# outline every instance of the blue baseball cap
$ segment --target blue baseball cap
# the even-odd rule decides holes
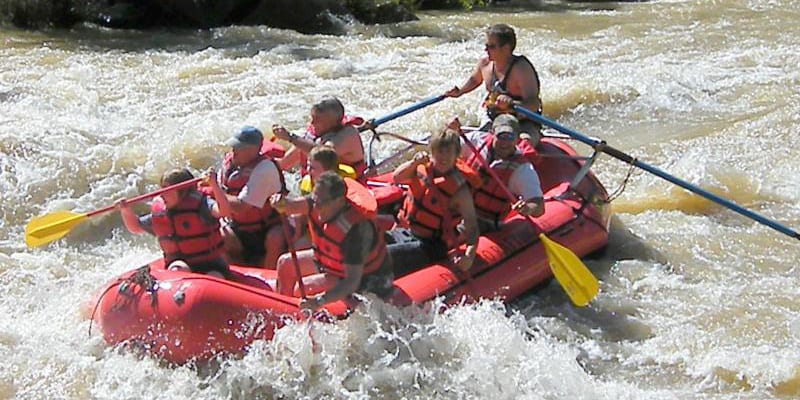
[[[235,134],[225,142],[225,144],[234,148],[237,148],[245,146],[261,146],[263,141],[263,134],[259,129],[252,126],[244,126]]]

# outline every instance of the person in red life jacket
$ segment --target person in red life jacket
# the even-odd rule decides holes
[[[519,200],[513,204],[510,204],[499,184],[484,170],[483,166],[468,146],[463,146],[462,155],[469,165],[479,171],[483,180],[481,187],[474,191],[473,198],[477,214],[480,231],[484,233],[499,229],[501,222],[512,209],[524,216],[538,217],[544,213],[543,195],[538,175],[527,157],[525,157],[517,147],[520,141],[519,134],[520,126],[518,121],[513,115],[503,114],[495,118],[491,132],[475,131],[466,136],[479,150],[483,158],[505,185]],[[450,128],[460,132],[461,127],[459,119],[455,118],[448,124]]]
[[[488,93],[481,106],[485,110],[481,124],[481,130],[487,130],[496,116],[505,113],[513,113],[512,103],[516,102],[534,112],[542,114],[542,103],[540,95],[540,82],[538,74],[534,66],[524,55],[513,55],[516,44],[516,36],[513,28],[504,24],[496,24],[488,28],[485,33],[485,47],[486,55],[480,58],[473,72],[461,87],[455,86],[444,94],[450,97],[459,97],[474,90],[483,83]],[[541,137],[541,125],[524,117],[517,115],[521,123],[521,138],[528,141],[535,148]]]
[[[376,221],[377,203],[367,188],[350,178],[343,178],[333,171],[323,172],[317,179],[311,195],[295,199],[287,199],[283,196],[272,196],[271,203],[275,208],[286,214],[302,214],[308,216],[308,229],[311,235],[312,249],[297,251],[297,267],[290,254],[282,255],[278,263],[277,291],[285,295],[299,295],[297,281],[302,278],[307,295],[318,294],[305,299],[301,304],[301,308],[314,310],[327,303],[343,299],[357,291],[368,291],[385,298],[393,292],[393,272],[392,260],[387,251],[383,233],[378,227]]]
[[[263,135],[259,129],[251,126],[244,126],[225,143],[233,150],[225,155],[222,168],[218,177],[219,185],[223,190],[232,210],[230,221],[222,230],[226,241],[226,250],[230,259],[268,268],[275,268],[277,259],[286,247],[282,229],[280,215],[269,205],[269,197],[277,193],[284,193],[286,189],[282,172],[273,159],[262,153]]]
[[[124,225],[133,234],[149,233],[157,237],[166,264],[170,270],[182,270],[228,278],[230,272],[224,253],[224,244],[220,229],[219,217],[230,215],[230,206],[224,198],[221,188],[214,182],[215,172],[211,169],[207,176],[211,182],[211,190],[222,200],[217,202],[193,187],[185,188],[166,192],[155,198],[151,204],[149,214],[138,216],[130,209],[125,199],[118,200],[116,204],[121,213]],[[192,173],[186,169],[178,169],[165,173],[161,180],[161,186],[165,187],[193,179]]]
[[[459,245],[457,227],[463,218],[464,236],[466,243],[465,253],[455,255],[454,263],[462,270],[468,270],[473,263],[476,253],[476,246],[479,234],[470,186],[475,185],[475,172],[461,162],[457,162],[461,146],[459,134],[449,128],[432,135],[430,142],[430,155],[425,151],[415,154],[413,159],[398,166],[393,174],[394,183],[410,185],[402,207],[398,215],[398,229],[409,229],[414,240],[402,243],[390,244],[389,250],[395,260],[396,265],[403,267],[403,273],[410,272],[434,262],[445,259],[450,249]]]
[[[352,167],[355,171],[358,179],[362,179],[364,173],[367,168],[362,141],[357,126],[363,123],[362,118],[346,117],[344,111],[344,107],[339,99],[332,97],[325,97],[313,106],[310,113],[311,123],[305,135],[301,136],[289,132],[281,125],[273,125],[272,130],[274,135],[278,138],[287,141],[293,145],[280,161],[281,168],[287,170],[299,164],[301,169],[305,167],[305,157],[315,145],[324,144],[332,146],[338,154],[339,161]],[[302,174],[306,174],[303,169]]]
[[[299,187],[302,196],[310,195],[313,190],[314,183],[321,174],[328,171],[333,171],[343,178],[356,178],[351,168],[339,164],[337,155],[333,147],[325,145],[318,145],[311,150],[308,157],[307,166],[308,175],[302,178]],[[290,219],[294,232],[293,238],[295,249],[302,249],[310,247],[310,239],[306,228],[307,222],[306,215],[292,215]]]

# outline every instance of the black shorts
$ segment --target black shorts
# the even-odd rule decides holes
[[[393,265],[391,256],[388,252],[384,261],[377,271],[363,276],[357,292],[368,292],[373,293],[382,298],[386,298],[392,295],[394,289],[393,284],[394,280]]]
[[[228,278],[230,275],[230,270],[228,264],[224,258],[220,257],[216,259],[211,261],[189,265],[190,270],[195,273],[205,274],[214,271],[221,273],[224,277]]]
[[[252,231],[240,231],[235,224],[231,226],[233,232],[236,236],[241,244],[242,248],[242,252],[241,256],[244,262],[248,264],[260,264],[266,253],[265,244],[266,234],[266,230]]]
[[[382,264],[377,271],[369,274],[363,275],[359,286],[357,290],[358,293],[369,292],[375,294],[382,298],[386,298],[392,295],[394,289],[393,285],[394,281],[393,264],[391,256],[388,252]],[[318,273],[326,273],[324,267],[314,258],[314,263]]]

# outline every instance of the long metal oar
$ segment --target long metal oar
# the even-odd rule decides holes
[[[731,201],[711,193],[639,160],[619,150],[608,145],[604,142],[584,135],[535,113],[524,107],[516,105],[514,110],[530,119],[559,131],[575,139],[624,162],[639,168],[716,203],[791,237],[800,240],[800,233],[775,221],[742,207]]]
[[[544,247],[548,261],[554,276],[574,304],[581,307],[586,306],[597,294],[599,290],[599,284],[596,278],[580,259],[569,249],[558,244],[546,237],[544,233],[540,233],[539,237]],[[462,137],[473,153],[475,157],[487,172],[496,182],[511,203],[516,202],[516,198],[482,156],[474,144],[461,132]],[[528,216],[529,221],[533,222],[532,217]]]
[[[367,125],[372,128],[376,127],[382,124],[390,121],[438,102],[444,99],[447,96],[441,95],[433,96],[418,102],[412,105],[380,118],[373,119],[367,122]]]
[[[64,210],[60,211],[56,211],[39,217],[34,218],[26,225],[25,232],[25,243],[30,248],[37,247],[59,239],[67,234],[77,225],[87,218],[114,210],[116,206],[112,205],[87,213],[76,213]],[[204,178],[199,177],[144,194],[127,200],[128,203],[136,203],[159,195],[167,192],[184,188],[194,185]]]

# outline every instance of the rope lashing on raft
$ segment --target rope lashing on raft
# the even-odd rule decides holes
[[[93,323],[96,312],[103,298],[109,291],[115,287],[119,287],[119,292],[127,295],[130,288],[134,285],[141,287],[146,292],[151,294],[151,305],[155,305],[157,300],[155,293],[157,290],[157,281],[150,273],[150,265],[145,265],[136,269],[135,272],[123,278],[118,278],[114,283],[109,285],[101,294],[98,298],[90,317],[90,322],[88,332],[90,338]]]

